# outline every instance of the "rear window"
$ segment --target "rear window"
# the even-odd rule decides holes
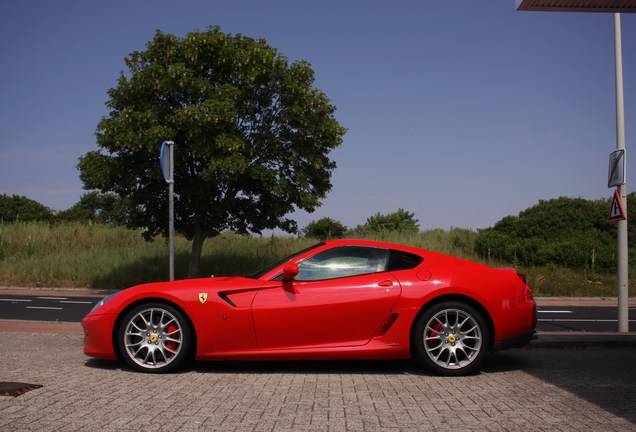
[[[392,271],[405,270],[412,269],[419,265],[423,260],[421,256],[405,252],[391,249],[390,251],[389,260],[387,271]]]

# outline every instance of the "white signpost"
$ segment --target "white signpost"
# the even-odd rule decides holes
[[[174,141],[164,141],[162,144],[160,154],[160,164],[162,173],[165,180],[169,187],[169,280],[174,282]]]

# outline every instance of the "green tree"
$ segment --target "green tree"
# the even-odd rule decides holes
[[[482,256],[525,265],[541,265],[552,264],[575,268],[595,267],[601,270],[610,271],[616,267],[616,224],[607,220],[611,203],[608,199],[592,200],[577,198],[560,197],[556,199],[542,200],[536,205],[523,211],[517,216],[507,216],[490,228],[480,230],[475,241],[475,251]],[[627,213],[630,230],[630,244],[636,240],[635,232],[630,228],[636,221],[636,194],[630,193],[627,199],[628,206]]]
[[[0,194],[0,221],[8,222],[23,221],[52,221],[54,213],[51,209],[35,201],[24,196]]]
[[[202,246],[206,238],[217,235],[224,230],[259,233],[265,229],[279,228],[287,232],[297,232],[297,223],[285,216],[298,208],[312,212],[331,188],[331,174],[336,164],[328,158],[328,153],[341,144],[345,131],[334,118],[335,109],[323,92],[313,87],[314,75],[309,63],[302,61],[290,62],[264,41],[222,33],[218,27],[211,27],[204,32],[196,31],[181,38],[158,31],[144,51],[131,53],[125,60],[129,72],[120,74],[117,86],[108,91],[110,113],[97,124],[97,142],[100,150],[90,152],[81,157],[78,165],[85,188],[114,193],[129,200],[131,207],[142,209],[131,222],[143,228],[147,239],[167,231],[167,188],[161,177],[157,156],[162,140],[175,141],[175,229],[193,241],[188,276],[198,274]]]
[[[80,200],[70,208],[58,213],[55,218],[59,221],[87,221],[89,220],[109,225],[130,225],[131,217],[130,212],[136,210],[129,205],[127,200],[111,193],[102,194],[97,192],[89,192],[81,196]]]
[[[347,227],[344,224],[329,217],[323,217],[323,218],[310,222],[303,230],[303,234],[307,237],[315,238],[320,240],[342,238],[347,231]]]
[[[388,232],[392,231],[403,232],[419,232],[419,220],[414,218],[414,213],[405,210],[401,208],[396,211],[396,212],[385,215],[380,214],[379,212],[372,216],[368,217],[364,226],[362,227],[374,232]]]

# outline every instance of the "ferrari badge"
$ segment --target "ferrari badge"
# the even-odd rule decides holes
[[[208,293],[199,293],[198,295],[199,301],[203,304],[207,301],[208,295]]]

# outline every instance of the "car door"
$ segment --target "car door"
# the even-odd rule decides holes
[[[264,287],[257,293],[252,306],[253,317],[259,350],[339,347],[364,345],[370,340],[389,314],[400,295],[401,288],[397,280],[389,273],[385,271],[388,260],[388,249],[354,246],[344,246],[324,251],[299,263],[299,272],[294,281],[273,283],[269,288]]]

